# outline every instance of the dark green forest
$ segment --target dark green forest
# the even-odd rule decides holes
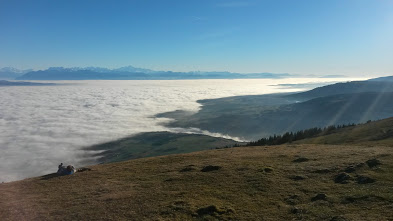
[[[354,124],[332,125],[327,127],[321,128],[316,127],[295,132],[286,132],[285,134],[281,135],[275,135],[260,139],[259,140],[247,143],[245,146],[256,146],[275,145],[279,145],[305,139],[332,134],[343,128],[352,127],[356,126],[356,124],[352,123]],[[371,122],[372,121],[368,121],[367,123]]]

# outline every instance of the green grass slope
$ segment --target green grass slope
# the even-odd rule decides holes
[[[204,150],[208,150],[217,148],[221,148],[229,146],[233,146],[237,144],[241,144],[241,142],[237,142],[233,140],[197,134],[171,133],[169,132],[148,132],[146,133],[142,133],[129,137],[123,138],[118,140],[96,145],[86,148],[88,150],[101,150],[105,151],[97,155],[100,163],[116,162],[121,161],[139,158],[183,153],[187,153]]]
[[[92,166],[91,170],[68,176],[57,177],[50,175],[14,182],[0,184],[0,220],[301,220],[390,220],[393,216],[393,166],[392,147],[383,146],[293,145],[270,147],[245,147],[205,151],[185,154],[139,159],[123,162]]]
[[[356,81],[340,83],[333,84],[320,87],[307,91],[293,94],[287,96],[288,98],[304,100],[341,94],[348,94],[370,92],[376,92],[380,93],[389,92],[393,92],[393,82],[389,81],[390,77],[386,78],[386,80],[382,78],[380,80],[374,79],[367,81]]]
[[[335,131],[331,134],[319,136],[314,138],[310,138],[302,140],[296,141],[296,143],[321,144],[348,144],[377,145],[393,145],[393,118],[385,119],[351,127],[342,128]]]

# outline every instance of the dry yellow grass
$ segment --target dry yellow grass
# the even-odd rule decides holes
[[[38,177],[15,182],[0,184],[0,220],[295,220],[299,219],[310,220],[393,220],[393,166],[392,147],[376,146],[306,145],[286,145],[270,147],[245,147],[197,152],[194,153],[133,160],[124,162],[92,166],[92,170],[68,176],[50,178],[49,176]],[[334,177],[351,165],[358,165],[354,172],[348,173],[352,178],[347,184],[334,183]],[[373,183],[361,184],[356,183],[356,176],[364,176],[377,180]],[[383,164],[369,169],[365,161],[376,158]],[[207,165],[219,166],[220,169],[207,172],[200,172]],[[318,194],[326,194],[326,200],[310,200]],[[301,157],[308,158],[306,162],[292,162]]]

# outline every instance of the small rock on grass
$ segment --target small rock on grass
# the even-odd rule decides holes
[[[267,167],[263,169],[265,171],[263,172],[270,173],[274,170],[270,167]]]
[[[210,172],[211,171],[218,170],[222,167],[218,166],[208,165],[210,166],[206,166],[200,171],[203,172]]]
[[[347,173],[352,173],[356,171],[356,168],[353,166],[348,166],[344,171]]]
[[[306,179],[304,176],[296,175],[294,176],[292,176],[289,178],[295,181],[298,181]]]
[[[231,209],[220,209],[215,206],[215,205],[211,205],[206,207],[198,209],[196,212],[199,215],[197,216],[211,215],[213,216],[217,214],[220,215],[227,213],[231,213],[235,212]]]
[[[327,199],[327,195],[323,193],[319,193],[321,194],[318,194],[310,199],[312,200],[310,201],[315,201],[322,200],[326,201]]]
[[[293,207],[290,212],[293,214],[300,214],[305,213],[305,210],[297,207]]]
[[[376,180],[372,178],[364,176],[359,176],[356,178],[356,182],[359,184],[363,184],[374,183]]]
[[[382,164],[381,163],[378,159],[369,159],[371,160],[367,160],[366,163],[370,168],[373,168],[378,166]]]
[[[305,162],[309,161],[309,159],[304,157],[299,157],[301,158],[298,158],[292,161],[293,162],[298,163]]]
[[[348,220],[341,216],[334,216],[334,218],[333,216],[331,220],[330,218],[330,221],[344,221]]]
[[[349,182],[349,179],[350,181],[352,177],[349,174],[345,173],[341,173],[339,174],[334,178],[334,182],[336,183],[345,184]]]

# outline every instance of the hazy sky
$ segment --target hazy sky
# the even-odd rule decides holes
[[[263,72],[317,74],[343,74],[357,76],[372,74],[382,75],[393,74],[393,0],[387,0],[228,0],[129,0],[125,1],[93,0],[0,0],[0,67],[8,66],[39,69],[54,66],[98,66],[111,68],[129,65],[160,70],[184,71],[195,70],[225,70],[235,72]]]

